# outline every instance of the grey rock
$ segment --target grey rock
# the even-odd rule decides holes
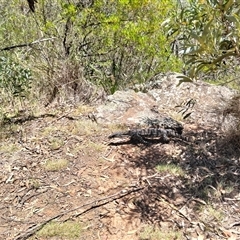
[[[187,119],[186,121],[202,125],[215,126],[219,125],[220,112],[236,92],[224,86],[218,86],[199,81],[192,83],[185,83],[179,84],[178,74],[174,73],[169,74],[161,74],[157,75],[146,84],[134,86],[134,90],[120,91],[115,92],[113,95],[108,96],[106,102],[98,107],[95,115],[98,121],[98,122],[107,124],[111,123],[118,124],[125,124],[129,125],[134,124],[142,124],[146,118],[156,119],[169,116],[178,120],[183,120],[180,110],[185,108],[187,103],[192,99],[195,104],[192,108],[187,110],[192,113]]]

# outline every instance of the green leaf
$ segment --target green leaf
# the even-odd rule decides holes
[[[191,82],[192,84],[193,80],[192,79],[184,75],[180,75],[180,76],[175,77],[179,79],[179,83],[176,85],[178,86],[185,82]]]
[[[206,25],[203,30],[202,36],[205,37],[209,34],[211,30],[210,27],[213,22],[213,19],[209,21]]]
[[[228,0],[224,7],[224,10],[225,12],[228,11],[229,8],[234,4],[234,0]]]
[[[233,23],[237,23],[239,21],[236,16],[232,15],[227,15],[225,16],[227,20]]]
[[[182,118],[184,119],[188,118],[192,113],[193,112],[191,112],[187,114]]]

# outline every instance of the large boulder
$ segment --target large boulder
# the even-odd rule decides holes
[[[226,105],[236,92],[226,87],[209,84],[205,82],[199,81],[192,83],[183,83],[179,85],[179,81],[178,74],[171,74],[165,75],[159,74],[146,84],[141,85],[137,85],[132,89],[124,91],[117,91],[112,95],[108,96],[106,102],[97,108],[96,117],[100,123],[111,123],[132,125],[133,124],[139,124],[145,118],[158,118],[161,116],[170,116],[177,120],[183,121],[183,116],[185,116],[189,113],[192,113],[184,121],[190,122],[211,127],[216,127],[219,125],[222,111]]]

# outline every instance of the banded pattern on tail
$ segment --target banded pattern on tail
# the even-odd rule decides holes
[[[159,138],[160,141],[167,142],[172,138],[175,138],[187,141],[187,138],[181,135],[172,129],[154,128],[148,128],[144,129],[135,129],[122,132],[116,132],[110,135],[109,137],[110,139],[115,138],[119,138],[123,137],[128,136],[132,139],[130,140],[138,140],[139,142],[146,143],[147,141],[147,139]]]

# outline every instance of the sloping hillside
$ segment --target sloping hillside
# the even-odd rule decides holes
[[[129,239],[233,239],[240,239],[239,184],[240,167],[239,160],[239,139],[229,136],[230,127],[234,122],[234,116],[225,112],[231,99],[235,93],[227,88],[214,86],[200,82],[196,84],[183,84],[177,87],[176,75],[156,78],[149,86],[141,86],[145,92],[136,92],[132,90],[116,93],[108,98],[103,104],[96,106],[74,106],[57,109],[53,104],[34,113],[23,111],[19,115],[6,118],[2,121],[0,149],[1,165],[0,175],[1,179],[0,238],[5,239]],[[184,127],[183,136],[193,137],[191,142],[172,139],[169,143],[155,142],[150,144],[134,143],[127,138],[110,141],[108,137],[112,132],[141,126],[144,118],[156,118],[162,115],[169,116],[182,123]]]

